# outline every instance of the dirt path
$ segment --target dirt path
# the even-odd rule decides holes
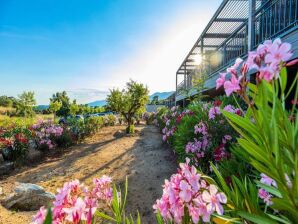
[[[61,188],[64,182],[74,179],[78,179],[86,184],[91,184],[94,177],[99,177],[104,174],[112,176],[113,180],[121,185],[128,175],[129,189],[127,207],[128,212],[132,212],[139,211],[142,219],[142,223],[149,224],[155,222],[152,206],[157,198],[161,196],[162,190],[161,186],[165,178],[169,178],[171,174],[175,173],[177,166],[173,155],[166,145],[162,144],[161,137],[156,128],[152,126],[141,126],[136,129],[140,132],[131,138],[123,134],[124,127],[119,126],[103,128],[100,132],[91,138],[87,139],[85,143],[71,148],[70,151],[57,158],[49,158],[45,162],[34,167],[23,168],[0,181],[0,185],[3,189],[5,195],[12,191],[15,182],[34,183],[44,187],[48,191],[55,193],[57,188]],[[35,212],[12,212],[7,210],[0,205],[0,224],[30,223],[32,216]]]

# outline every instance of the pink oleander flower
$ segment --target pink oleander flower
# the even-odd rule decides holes
[[[184,212],[187,211],[189,216],[191,217],[194,223],[198,223],[201,219],[204,222],[209,222],[211,214],[217,209],[222,214],[223,212],[222,205],[225,201],[225,195],[216,191],[216,199],[218,200],[213,200],[213,193],[211,197],[206,197],[207,201],[203,199],[202,192],[208,191],[212,185],[208,184],[197,171],[195,167],[189,165],[189,159],[187,158],[185,163],[181,163],[177,173],[171,176],[170,181],[166,180],[163,186],[163,194],[161,198],[157,200],[155,205],[153,207],[156,212],[160,212],[161,215],[166,222],[170,221],[174,221],[176,223],[181,223],[184,216]],[[215,205],[215,210],[208,209],[209,204]]]
[[[200,124],[195,125],[194,129],[194,133],[196,134],[201,133],[203,135],[207,135],[208,133],[207,134],[207,129],[206,125],[202,122],[198,123]]]
[[[231,105],[226,105],[223,110],[227,111],[228,112],[235,113],[235,108]]]
[[[191,200],[192,194],[191,187],[186,181],[182,180],[180,183],[179,187],[181,191],[180,190],[179,196],[181,200],[185,202],[189,202]]]
[[[222,86],[224,85],[225,81],[225,79],[226,73],[220,73],[220,77],[216,80],[216,89],[218,89]]]
[[[260,182],[269,186],[272,186],[277,187],[277,185],[275,181],[276,180],[274,180],[266,175],[262,173],[260,176],[261,176]]]
[[[225,135],[222,140],[222,143],[225,144],[229,141],[233,139],[232,138],[230,135]]]
[[[93,181],[93,182],[95,186],[92,193],[96,195],[97,196],[99,200],[104,200],[108,202],[110,202],[112,198],[113,194],[113,193],[112,189],[110,185],[111,185],[112,179],[108,176],[105,175],[98,179],[99,178],[95,178]]]
[[[258,194],[259,198],[263,199],[264,202],[269,206],[273,204],[271,200],[272,196],[271,194],[266,191],[266,190],[261,188],[260,190],[259,188]]]
[[[280,39],[278,38],[279,39],[275,39],[271,46],[270,46],[268,50],[268,54],[265,57],[265,63],[269,63],[280,64],[280,62],[285,62],[289,60],[293,54],[291,51],[291,44],[287,43],[282,43]]]
[[[163,141],[165,142],[167,139],[167,135],[163,135],[162,138]]]
[[[234,74],[232,74],[231,79],[230,81],[226,81],[224,84],[224,88],[227,96],[229,96],[234,92],[236,92],[240,90],[241,88],[238,80]]]
[[[210,120],[214,119],[216,115],[220,115],[221,114],[220,109],[219,107],[211,107],[209,111],[208,117],[210,118],[208,119],[212,119]]]
[[[32,224],[43,224],[47,214],[47,211],[43,205],[39,210],[35,216],[33,216],[33,220]]]
[[[228,67],[227,72],[232,74],[233,75],[237,75],[237,70],[239,66],[243,61],[243,59],[239,58],[238,57],[235,61],[235,64],[229,68]]]
[[[210,185],[209,187],[209,191],[207,191],[205,190],[202,195],[203,200],[208,203],[207,208],[207,210],[211,213],[213,213],[215,210],[219,215],[223,215],[224,211],[222,205],[220,204],[224,204],[227,203],[227,199],[224,193],[218,193],[218,190],[216,186],[214,185]]]
[[[111,204],[112,197],[111,178],[107,176],[103,176],[100,178],[95,178],[93,181],[94,185],[90,192],[87,187],[86,187],[77,180],[65,183],[62,188],[57,190],[57,194],[53,203],[52,212],[53,224],[67,223],[73,223],[78,224],[83,222],[89,224],[91,224],[95,213],[101,201],[107,204]],[[40,209],[40,210],[34,218],[34,224],[43,223],[46,215],[44,207]]]
[[[269,65],[268,65],[260,67],[258,77],[261,79],[263,79],[267,81],[268,82],[269,82],[273,79],[277,77],[278,77],[279,73],[279,71],[277,65],[271,64]]]
[[[198,207],[198,215],[202,217],[203,222],[210,222],[210,215],[211,215],[209,211],[207,210],[207,206],[206,202],[204,202],[201,195],[199,196],[193,200],[194,204]],[[196,216],[195,217],[196,219]]]
[[[75,224],[77,224],[82,220],[87,220],[87,216],[88,210],[86,207],[86,205],[82,198],[78,198],[75,203],[73,207],[67,208],[63,208],[63,212],[64,211],[66,215],[65,220]]]

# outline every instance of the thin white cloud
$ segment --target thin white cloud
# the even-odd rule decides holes
[[[93,101],[105,99],[108,93],[107,91],[97,90],[99,89],[84,88],[80,88],[82,89],[78,89],[68,90],[66,91],[70,98],[72,99],[76,99],[78,103],[82,103],[83,104],[93,102]]]

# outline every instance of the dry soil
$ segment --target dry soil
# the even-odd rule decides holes
[[[136,135],[128,136],[124,134],[125,127],[119,126],[102,128],[98,133],[89,138],[82,144],[72,147],[60,155],[48,157],[41,163],[21,168],[16,170],[8,176],[1,178],[0,183],[3,193],[0,197],[4,197],[13,191],[15,182],[33,183],[42,186],[49,192],[56,193],[56,189],[62,187],[63,183],[74,179],[78,179],[87,185],[91,184],[94,177],[99,177],[105,174],[111,176],[116,183],[122,186],[127,175],[129,186],[127,208],[127,213],[134,213],[138,210],[140,212],[142,223],[147,224],[156,223],[152,207],[156,199],[160,197],[162,193],[162,186],[164,179],[168,178],[176,171],[177,165],[171,150],[161,141],[161,136],[158,130],[153,126],[138,126]],[[21,224],[30,223],[35,212],[27,212],[9,211],[0,205],[0,224]]]

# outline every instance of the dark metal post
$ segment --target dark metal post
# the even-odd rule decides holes
[[[177,89],[178,81],[178,72],[176,72],[176,86],[175,99],[175,105],[176,107],[177,98],[178,92],[177,94],[178,88]]]
[[[184,64],[184,88],[186,91],[186,87],[188,86],[186,86],[187,82],[186,78],[187,74],[186,65],[186,61]]]
[[[248,51],[249,51],[253,50],[254,44],[255,26],[254,28],[255,19],[256,1],[257,0],[249,0],[249,6],[248,23]]]

